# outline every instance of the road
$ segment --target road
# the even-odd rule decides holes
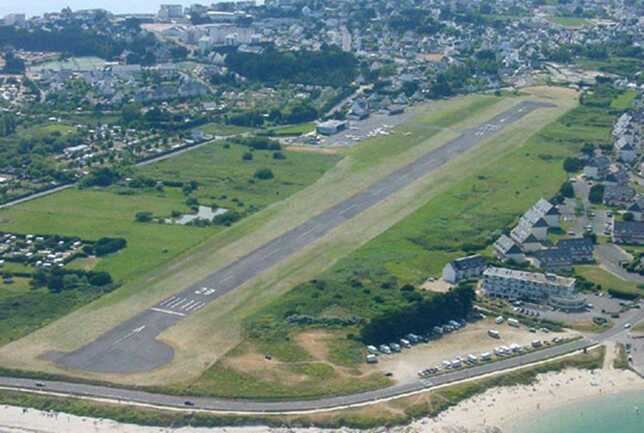
[[[349,395],[324,398],[315,400],[291,401],[265,401],[235,400],[201,397],[191,397],[161,394],[122,388],[66,382],[7,377],[0,377],[0,388],[4,388],[29,392],[38,391],[60,396],[83,397],[136,404],[151,405],[163,408],[183,408],[189,410],[202,410],[235,413],[286,413],[309,412],[349,407],[377,402],[431,389],[440,386],[465,380],[475,379],[479,377],[529,365],[592,347],[606,341],[621,341],[628,332],[623,325],[627,323],[635,324],[644,320],[644,310],[634,309],[624,314],[611,329],[601,334],[490,363],[453,372],[409,383],[394,385],[386,388]],[[185,405],[188,398],[192,405]]]
[[[168,363],[174,356],[173,348],[155,339],[159,334],[186,317],[200,310],[209,303],[231,291],[297,252],[367,209],[381,202],[406,186],[441,167],[458,155],[462,154],[493,134],[537,109],[553,106],[545,103],[526,101],[518,104],[477,128],[464,131],[460,136],[433,150],[411,163],[397,170],[355,195],[330,208],[291,230],[261,246],[244,257],[221,269],[110,330],[91,343],[71,353],[48,353],[46,357],[67,369],[77,369],[101,373],[132,373],[148,371]]]

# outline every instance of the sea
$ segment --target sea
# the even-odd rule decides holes
[[[568,405],[552,410],[545,411],[536,416],[518,421],[516,425],[507,433],[644,433],[644,392],[638,391],[600,397]]]
[[[66,7],[70,7],[73,10],[99,8],[105,9],[117,14],[124,13],[156,13],[161,4],[181,4],[184,6],[190,6],[191,4],[200,3],[206,5],[216,3],[222,0],[108,0],[0,0],[0,17],[10,13],[25,13],[28,17],[41,15],[48,12],[56,12]]]

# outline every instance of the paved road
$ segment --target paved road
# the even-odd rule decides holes
[[[88,397],[174,408],[188,408],[185,403],[189,399],[192,405],[188,407],[192,409],[247,413],[281,413],[311,411],[344,407],[373,402],[425,390],[459,381],[476,378],[486,374],[496,373],[505,370],[524,366],[588,348],[607,340],[620,341],[628,331],[624,327],[625,322],[635,324],[644,320],[644,310],[631,310],[625,314],[616,322],[614,327],[604,333],[583,339],[483,365],[437,376],[428,380],[420,380],[410,383],[395,385],[387,388],[344,396],[332,397],[314,400],[294,401],[273,401],[273,402],[177,396],[113,387],[54,381],[36,381],[32,379],[5,377],[0,377],[0,387],[21,390],[35,390],[77,397]]]
[[[534,110],[553,105],[528,101],[523,102],[500,114],[482,126],[465,131],[462,135],[390,174],[361,192],[343,201],[284,234],[261,246],[246,256],[217,271],[200,281],[119,325],[89,344],[71,353],[48,353],[47,357],[63,367],[103,373],[131,373],[148,371],[168,363],[173,357],[173,348],[155,339],[159,334],[179,321],[201,309],[208,303],[231,291],[320,238],[330,231],[415,181],[442,166],[455,157],[467,151],[484,139]]]

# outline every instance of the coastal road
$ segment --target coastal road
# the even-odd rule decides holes
[[[0,377],[0,388],[31,392],[38,392],[61,396],[81,397],[133,404],[150,405],[162,408],[182,408],[186,410],[202,410],[218,412],[247,414],[268,413],[280,414],[291,413],[312,412],[351,407],[399,397],[466,380],[475,379],[484,375],[498,373],[511,369],[523,367],[589,348],[608,340],[620,339],[629,331],[623,327],[625,323],[635,324],[644,320],[644,309],[628,311],[605,333],[509,358],[502,359],[498,361],[413,382],[395,385],[386,388],[349,395],[310,400],[292,401],[265,401],[235,400],[201,397],[191,397],[160,394],[131,389],[68,382],[6,377]],[[185,405],[188,400],[190,405]]]
[[[173,348],[155,339],[159,334],[186,317],[204,308],[207,304],[231,291],[319,239],[332,230],[412,183],[443,166],[454,158],[468,151],[482,141],[537,109],[553,106],[542,102],[523,101],[480,126],[464,131],[460,136],[433,150],[411,163],[397,170],[355,195],[330,208],[293,229],[259,247],[252,252],[178,293],[167,298],[107,332],[91,343],[71,353],[48,353],[47,357],[67,369],[76,369],[101,373],[133,373],[149,371],[170,362],[174,355]]]

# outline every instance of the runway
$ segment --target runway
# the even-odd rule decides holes
[[[468,129],[458,137],[424,155],[415,161],[399,169],[355,195],[330,208],[291,230],[261,246],[252,252],[178,293],[163,300],[156,305],[115,327],[84,347],[69,353],[49,353],[48,357],[63,367],[101,373],[134,373],[148,371],[162,366],[172,360],[174,353],[171,347],[155,339],[158,335],[181,320],[202,309],[209,303],[240,286],[275,265],[281,262],[352,218],[375,205],[419,179],[431,173],[472,148],[482,141],[537,109],[552,107],[554,105],[538,102],[526,101],[518,104],[476,128]]]

